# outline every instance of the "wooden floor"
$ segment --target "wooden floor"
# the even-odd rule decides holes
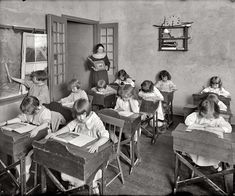
[[[122,167],[124,171],[124,176],[125,182],[124,186],[121,182],[120,179],[116,179],[110,186],[106,188],[105,194],[110,195],[171,195],[172,193],[174,174],[174,170],[175,158],[173,150],[172,138],[171,133],[179,122],[183,122],[183,118],[175,115],[174,119],[174,123],[170,129],[165,133],[159,136],[155,144],[151,144],[150,140],[151,139],[142,134],[140,139],[140,149],[141,161],[139,165],[134,168],[133,172],[129,176],[129,167],[127,163],[122,163]],[[215,192],[208,186],[204,183],[196,183],[198,184],[182,187],[179,188],[179,191],[184,192],[184,195],[215,195]],[[5,188],[10,187],[6,180],[2,180],[0,183],[0,188],[3,187]],[[186,167],[181,167],[183,175],[187,175],[188,171]],[[108,177],[112,175],[112,168],[108,168],[106,175],[109,176]],[[49,191],[56,191],[55,187],[49,186]],[[221,185],[221,187],[224,181],[220,180]]]

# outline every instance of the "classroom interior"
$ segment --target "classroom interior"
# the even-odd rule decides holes
[[[143,158],[130,176],[128,172],[129,167],[122,163],[126,182],[123,186],[120,180],[116,180],[105,192],[109,195],[171,195],[174,182],[174,171],[175,157],[173,149],[173,141],[171,133],[178,124],[184,122],[184,105],[193,103],[192,94],[198,93],[208,84],[208,80],[213,76],[218,76],[222,79],[223,87],[231,93],[230,107],[233,114],[235,110],[234,98],[235,90],[233,86],[235,70],[234,63],[235,40],[233,35],[235,31],[235,2],[230,0],[127,0],[39,0],[0,0],[0,26],[13,28],[22,27],[34,31],[38,29],[48,31],[47,15],[56,16],[58,20],[63,20],[67,23],[66,32],[67,36],[66,71],[66,82],[74,78],[81,80],[83,90],[89,90],[89,81],[90,71],[85,68],[84,64],[86,57],[92,53],[93,44],[99,43],[99,33],[95,25],[115,25],[115,46],[114,67],[109,74],[110,81],[114,80],[116,71],[123,69],[135,80],[136,85],[139,89],[141,84],[146,78],[156,83],[158,71],[165,70],[170,71],[173,83],[177,85],[177,90],[174,94],[173,107],[174,118],[172,126],[163,134],[158,137],[156,143],[152,145],[149,138],[142,135],[140,142],[140,154]],[[182,22],[193,22],[189,28],[188,51],[159,51],[159,28],[153,25],[161,25],[166,17],[173,16],[179,17]],[[13,118],[20,113],[19,106],[24,96],[19,96],[0,100],[0,122]],[[195,195],[212,195],[216,193],[203,183],[180,188],[184,193]],[[68,94],[65,87],[61,87],[59,92],[55,86],[50,92],[51,98],[55,101]],[[235,122],[234,115],[231,119],[232,127]],[[222,180],[218,178],[219,184],[223,184]],[[56,191],[55,187],[51,187],[51,191]],[[0,36],[0,43],[5,42]],[[5,49],[0,45],[1,49],[0,53]],[[13,188],[9,184],[4,186]],[[231,184],[231,175],[228,180]]]

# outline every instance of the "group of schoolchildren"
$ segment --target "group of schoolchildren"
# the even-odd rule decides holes
[[[127,74],[125,70],[120,70],[117,74],[117,79],[113,82],[120,86],[117,91],[103,80],[99,80],[96,86],[91,89],[93,91],[97,93],[117,93],[118,97],[116,103],[115,109],[119,111],[126,111],[136,113],[140,113],[140,103],[137,98],[139,98],[150,101],[164,101],[164,98],[161,92],[171,92],[176,90],[176,86],[171,80],[171,76],[169,72],[163,69],[159,74],[159,80],[155,85],[151,80],[146,80],[141,83],[141,89],[137,92],[135,88],[135,81]],[[66,132],[76,132],[85,134],[95,138],[100,138],[95,143],[88,147],[91,154],[97,151],[99,147],[109,140],[109,133],[105,128],[102,122],[96,113],[91,109],[86,92],[81,89],[81,83],[76,79],[72,79],[68,85],[71,92],[69,96],[61,99],[59,103],[73,102],[74,120],[70,121],[61,129],[55,132],[48,131],[47,138],[52,138],[59,134]],[[52,111],[45,107],[49,102],[49,91],[46,83],[47,75],[45,71],[36,71],[32,73],[32,81],[28,81],[15,78],[12,77],[13,80],[22,84],[29,88],[28,96],[24,98],[20,106],[21,113],[17,118],[0,123],[0,126],[17,122],[25,122],[32,123],[39,126],[39,128],[31,132],[31,137],[35,136],[41,127],[48,127],[49,131],[52,123]],[[216,76],[210,79],[210,86],[202,90],[201,93],[213,92],[207,99],[202,102],[199,106],[199,111],[191,114],[186,118],[185,125],[200,124],[204,126],[220,127],[227,133],[232,131],[231,125],[222,118],[219,114],[221,110],[226,110],[226,106],[222,103],[221,103],[216,95],[222,95],[226,97],[231,95],[222,87],[222,83],[220,78]],[[201,157],[196,155],[191,155],[192,160],[197,164],[201,166],[209,165],[218,166],[218,161],[214,160],[210,160],[205,157]],[[70,182],[71,186],[79,186],[83,183],[81,181],[65,174],[61,174],[62,179]],[[93,182],[94,192],[97,192],[97,187],[96,180],[101,177],[99,172],[98,172]],[[30,152],[28,156],[28,165],[26,170],[28,180],[29,175],[29,168],[31,164],[30,157],[32,152]],[[158,116],[159,120],[164,120],[163,109],[159,107],[159,114],[161,109],[163,114]],[[136,97],[136,91],[138,94]]]

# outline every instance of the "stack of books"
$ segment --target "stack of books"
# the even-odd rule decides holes
[[[176,50],[177,48],[177,42],[173,41],[164,41],[162,44],[162,45],[161,49],[164,50]]]

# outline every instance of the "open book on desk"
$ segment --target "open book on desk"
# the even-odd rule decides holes
[[[187,131],[197,130],[209,132],[214,134],[218,136],[219,138],[223,138],[224,136],[224,130],[220,127],[211,127],[198,124],[193,124],[189,126],[188,127],[186,130]]]
[[[13,131],[23,134],[21,133],[25,133],[31,131],[38,126],[30,124],[27,123],[19,122],[17,123],[9,124],[2,127],[3,130],[12,131]]]
[[[81,147],[94,140],[96,139],[92,137],[90,137],[90,136],[78,133],[71,132],[67,132],[65,133],[61,133],[63,134],[58,135],[55,137],[53,139],[61,141],[72,144],[76,146]]]

